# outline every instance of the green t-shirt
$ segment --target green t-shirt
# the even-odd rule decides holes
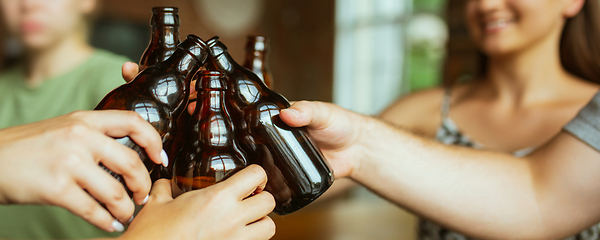
[[[0,128],[3,128],[30,123],[66,114],[78,110],[91,110],[111,90],[124,83],[121,74],[121,66],[129,59],[103,50],[95,50],[94,54],[81,64],[69,72],[47,80],[37,87],[29,87],[25,84],[23,66],[17,66],[0,73]],[[8,206],[0,206],[0,239],[74,239],[118,236],[118,233],[106,233],[62,208],[50,206],[12,205]],[[31,146],[34,151],[35,146]]]

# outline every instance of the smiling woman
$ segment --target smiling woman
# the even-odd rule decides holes
[[[453,85],[414,94],[400,100],[381,114],[382,118],[398,125],[424,134],[446,144],[458,145],[502,151],[518,156],[526,155],[555,136],[593,96],[599,90],[600,52],[600,7],[598,1],[575,0],[533,0],[529,1],[507,0],[464,0],[461,6],[466,14],[466,25],[472,41],[484,60],[481,70],[469,83]],[[471,239],[431,221],[422,220],[419,229],[419,238],[436,240],[449,239]],[[597,226],[593,226],[572,239],[597,239],[599,230]],[[466,41],[450,34],[450,47],[457,41]],[[447,68],[458,66],[452,62],[447,62]],[[457,79],[446,79],[452,83]]]

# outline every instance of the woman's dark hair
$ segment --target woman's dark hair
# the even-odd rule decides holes
[[[575,16],[567,20],[562,35],[560,45],[560,56],[563,67],[569,72],[583,79],[596,83],[600,83],[600,1],[596,0],[586,0],[580,12]]]
[[[566,21],[562,34],[560,42],[560,57],[563,67],[572,74],[587,81],[596,83],[600,83],[600,0],[586,0],[580,12],[575,16]],[[445,74],[444,85],[449,86],[453,84],[462,76],[470,72],[474,75],[469,79],[476,79],[485,75],[488,61],[487,57],[479,51],[478,51],[472,59],[476,60],[468,64],[459,64],[464,69],[458,71],[451,72],[447,68]],[[452,59],[453,52],[450,48],[447,61]],[[453,41],[452,31],[449,41]],[[448,61],[445,66],[449,68]],[[467,31],[465,25],[463,31]]]

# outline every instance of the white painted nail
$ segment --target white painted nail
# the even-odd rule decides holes
[[[147,195],[143,200],[142,205],[145,205],[149,199],[149,195]]]
[[[129,224],[133,221],[134,217],[132,214],[132,217],[128,220],[128,224]]]
[[[114,230],[118,232],[123,232],[124,230],[124,225],[118,221],[117,220],[113,220],[111,224]]]
[[[169,161],[167,153],[163,150],[161,152],[161,157],[163,166],[166,167],[168,166]]]

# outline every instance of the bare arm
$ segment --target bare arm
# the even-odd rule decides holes
[[[334,169],[336,177],[350,177],[384,197],[410,210],[474,237],[490,239],[552,239],[570,235],[600,220],[600,153],[568,134],[562,133],[549,143],[527,158],[516,158],[506,154],[442,145],[394,127],[378,120],[349,112],[331,104],[308,102],[300,102],[282,112],[282,119],[292,126],[308,125],[310,133],[321,148]]]

